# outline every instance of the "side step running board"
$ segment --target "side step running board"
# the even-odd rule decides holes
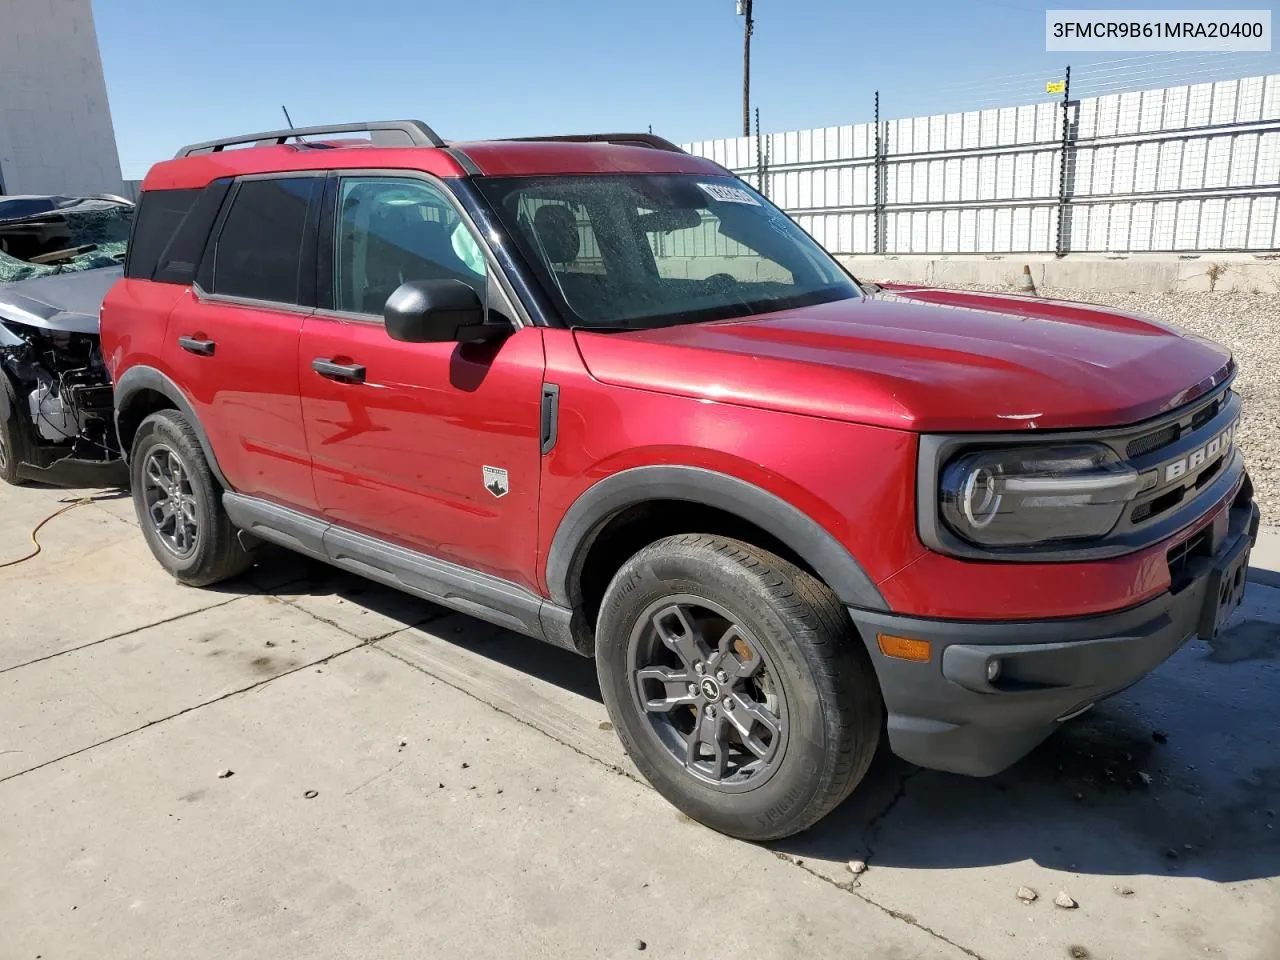
[[[572,612],[516,584],[370,536],[350,530],[282,505],[229,492],[223,494],[223,504],[233,524],[247,533],[400,590],[518,632],[588,656],[594,652],[588,630],[570,628]]]

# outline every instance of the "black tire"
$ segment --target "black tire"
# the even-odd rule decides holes
[[[601,688],[611,719],[632,760],[657,791],[688,816],[722,833],[753,841],[776,839],[804,831],[849,796],[867,771],[880,740],[884,707],[873,667],[841,604],[825,585],[786,560],[752,545],[717,536],[689,534],[665,538],[643,549],[624,564],[607,588],[598,620],[596,650]],[[715,635],[739,639],[717,641],[721,664],[729,663],[725,650],[739,650],[724,682],[707,694],[703,686],[714,671],[716,656],[694,665],[699,683],[682,685],[676,678],[687,676],[688,649],[709,649]],[[772,727],[748,725],[748,738],[732,727],[744,716],[736,675],[754,664],[758,672],[745,701],[755,713],[778,721]],[[709,730],[726,730],[729,739],[691,747],[705,715]],[[643,666],[646,649],[659,658],[673,651],[667,666]],[[669,707],[672,695],[693,705]],[[686,648],[690,634],[698,638],[696,647]],[[755,751],[746,750],[747,738],[754,740]],[[681,744],[682,730],[695,724]]]
[[[11,381],[8,375],[0,370],[0,387],[4,392],[8,414],[0,420],[0,479],[9,484],[17,486],[24,483],[18,472],[18,464],[30,457],[30,446],[26,425],[21,418],[21,410]]]
[[[140,527],[156,560],[181,583],[193,586],[209,586],[242,573],[252,565],[254,556],[243,548],[221,502],[222,489],[212,475],[197,436],[185,416],[177,410],[163,410],[146,417],[139,426],[132,445],[130,468],[132,496]],[[170,470],[169,480],[178,479],[168,487],[174,497],[181,500],[180,514],[194,524],[194,531],[183,537],[175,527],[156,518],[164,512],[157,505],[158,487],[155,474],[151,473],[153,462],[162,472],[166,465]]]

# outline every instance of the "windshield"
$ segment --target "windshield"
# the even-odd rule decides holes
[[[135,207],[131,204],[107,199],[50,197],[46,198],[0,198],[0,277],[0,283],[119,265],[123,262]]]
[[[652,174],[644,175],[545,177],[476,179],[477,186],[494,207],[570,325],[609,329],[637,329],[744,316],[860,296],[857,286],[803,230],[742,181],[732,177]]]

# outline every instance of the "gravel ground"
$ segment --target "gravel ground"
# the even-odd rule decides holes
[[[1095,303],[1130,312],[1152,316],[1218,342],[1232,351],[1239,367],[1234,387],[1243,400],[1244,412],[1238,438],[1250,470],[1264,524],[1280,525],[1280,298],[1273,294],[1225,293],[1139,294],[1045,287],[1037,292],[1044,297]]]

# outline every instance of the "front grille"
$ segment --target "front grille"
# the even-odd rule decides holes
[[[1223,387],[1211,399],[1203,397],[1172,415],[1162,424],[1128,436],[1123,444],[1115,443],[1114,449],[1123,450],[1131,464],[1143,474],[1145,482],[1139,501],[1133,504],[1120,528],[1133,530],[1158,524],[1189,508],[1223,471],[1229,461],[1229,446],[1219,452],[1215,446],[1211,460],[1208,445],[1229,426],[1224,422],[1234,401],[1229,387]]]
[[[1221,469],[1226,459],[1225,456],[1219,458],[1212,464],[1197,476],[1193,487],[1198,490],[1204,487]]]
[[[1178,422],[1172,423],[1131,440],[1126,447],[1126,456],[1131,459],[1140,458],[1176,442],[1186,433],[1195,431],[1211,421],[1219,414],[1225,401],[1227,394],[1223,393],[1195,411],[1188,422],[1185,416]]]
[[[1128,458],[1138,458],[1177,441],[1181,435],[1181,426],[1177,423],[1169,425],[1154,432],[1130,441],[1126,449]]]
[[[1131,519],[1134,524],[1140,523],[1172,508],[1181,502],[1185,495],[1186,487],[1184,486],[1169,491],[1153,500],[1140,504],[1134,508],[1131,514]]]
[[[1185,499],[1189,492],[1198,491],[1208,484],[1220,471],[1226,461],[1226,457],[1222,456],[1200,472],[1191,482],[1169,490],[1154,499],[1136,505],[1131,512],[1130,517],[1131,522],[1136,525],[1159,515],[1175,507]]]
[[[1192,420],[1191,429],[1195,431],[1218,415],[1222,402],[1222,398],[1218,398],[1195,413]]]

